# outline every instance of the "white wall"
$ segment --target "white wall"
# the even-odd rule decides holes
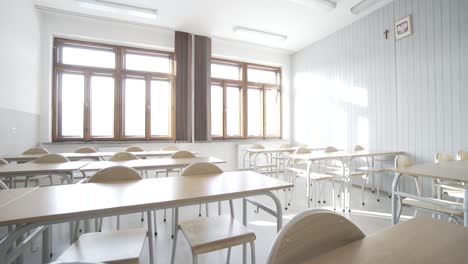
[[[16,0],[14,1],[0,1],[0,78],[1,82],[0,89],[0,154],[15,153],[19,152],[38,143],[39,117],[39,91],[40,77],[39,73],[40,35],[40,16],[35,9],[31,0]]]
[[[174,32],[170,30],[100,20],[98,19],[64,14],[42,10],[43,14],[41,62],[43,66],[41,73],[44,77],[41,89],[41,140],[51,151],[70,151],[77,148],[79,144],[48,144],[51,140],[51,114],[52,46],[54,36],[66,37],[76,39],[149,48],[168,50],[173,50]],[[284,115],[283,134],[284,138],[289,138],[290,134],[289,116],[290,98],[289,94],[290,56],[285,51],[262,47],[250,44],[219,39],[212,39],[213,56],[278,66],[282,66],[283,82],[283,109]],[[197,150],[203,153],[223,158],[228,162],[227,169],[234,169],[237,163],[237,145],[246,143],[243,141],[233,141],[229,142],[222,142],[181,144],[181,148]],[[93,145],[98,148],[107,148],[112,147],[119,149],[133,143],[118,143],[114,144],[105,143]],[[168,143],[136,143],[146,149],[157,149]],[[267,141],[266,144],[280,144],[276,141]]]
[[[294,55],[292,60],[293,84],[293,140],[319,145],[330,144],[349,149],[356,144],[361,144],[373,149],[394,149],[407,151],[419,161],[432,161],[436,152],[446,152],[454,154],[460,149],[468,149],[468,122],[468,46],[468,0],[398,0],[375,12],[325,39],[310,46]],[[394,22],[407,15],[412,15],[414,32],[412,36],[398,41],[394,40],[393,30]],[[384,39],[384,29],[390,29],[389,39]],[[390,177],[384,184],[388,187]]]

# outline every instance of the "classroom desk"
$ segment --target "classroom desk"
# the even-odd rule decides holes
[[[111,161],[97,161],[91,162],[79,169],[82,171],[95,171],[103,169],[109,167],[119,165],[125,166],[140,170],[172,169],[183,168],[188,166],[193,163],[203,162],[218,163],[225,163],[225,161],[217,158],[211,157],[197,157],[193,158],[181,158],[173,159],[169,158],[151,159],[145,159],[126,161],[113,162]]]
[[[392,220],[393,224],[397,224],[397,211],[399,206],[397,197],[406,197],[431,203],[443,206],[449,206],[441,201],[437,201],[427,198],[397,190],[399,181],[402,175],[417,176],[454,181],[458,181],[468,183],[468,161],[463,160],[461,161],[448,161],[436,163],[430,163],[418,164],[404,168],[391,168],[387,170],[397,173],[397,174],[393,181],[392,188]],[[464,226],[468,228],[468,185],[464,192],[464,204],[462,209],[464,210]]]
[[[107,157],[110,157],[118,152],[106,152],[84,153],[76,153],[72,152],[70,153],[56,153],[62,155],[72,160],[92,159],[95,160],[102,160]],[[26,162],[34,160],[46,154],[20,154],[18,155],[9,155],[1,157],[9,162]],[[157,150],[155,151],[129,152],[135,155],[142,158],[151,157],[167,157],[177,152],[178,151],[163,151]],[[198,152],[190,151],[194,154]]]
[[[350,166],[354,158],[371,158],[371,166],[374,167],[374,157],[393,156],[405,153],[402,151],[369,151],[365,150],[363,151],[358,151],[352,152],[340,151],[328,153],[322,152],[316,152],[308,154],[293,154],[289,155],[290,160],[302,160],[308,162],[307,170],[309,174],[310,172],[312,163],[327,160],[336,160],[340,161],[343,165],[343,178],[344,184],[343,205],[343,212],[347,209],[351,212],[350,203],[351,196],[350,198],[351,179],[350,175],[346,175],[346,171],[350,172]],[[307,194],[308,207],[310,207],[310,176],[307,179],[307,186],[306,190]]]
[[[89,163],[89,161],[69,161],[71,162],[57,163],[34,163],[8,164],[0,165],[0,176],[6,178],[12,178],[20,176],[23,176],[27,178],[39,175],[57,175],[63,178],[70,183],[74,182],[73,181],[73,171],[79,171],[79,169]]]
[[[362,239],[331,251],[309,259],[301,263],[304,264],[334,264],[338,263],[357,264],[419,264],[466,263],[468,259],[468,251],[466,250],[468,243],[468,229],[458,225],[445,222],[427,217],[416,217],[416,218],[400,223],[388,229],[366,237]]]
[[[33,228],[77,220],[135,213],[147,211],[148,233],[153,234],[152,217],[152,211],[162,209],[194,205],[201,203],[243,198],[243,224],[247,225],[247,203],[251,196],[265,195],[271,197],[275,204],[276,210],[260,207],[277,218],[277,231],[282,227],[282,208],[280,200],[270,191],[291,188],[292,184],[281,181],[250,171],[237,171],[235,172],[226,172],[215,175],[203,175],[187,177],[166,177],[129,182],[107,183],[94,183],[53,186],[38,188],[21,197],[2,206],[0,217],[0,226],[14,225],[18,227],[0,240],[0,258],[7,263],[11,262],[10,257],[17,252],[7,249],[20,237]],[[153,235],[149,235],[150,263],[154,263],[154,239]],[[49,251],[43,251],[43,261],[48,263]],[[15,190],[5,190],[6,194],[0,198],[8,196],[8,192]],[[243,257],[246,261],[246,251],[244,247]],[[0,199],[0,204],[6,203]]]

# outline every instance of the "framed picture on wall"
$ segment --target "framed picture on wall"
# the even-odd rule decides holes
[[[412,27],[411,20],[411,16],[406,16],[395,23],[395,35],[397,40],[404,38],[411,35],[412,33]]]

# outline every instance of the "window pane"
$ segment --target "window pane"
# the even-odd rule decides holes
[[[211,77],[214,78],[226,79],[237,80],[241,80],[241,67],[237,65],[232,65],[222,64],[212,63],[211,66]]]
[[[114,135],[114,78],[107,76],[91,76],[91,136],[96,137],[113,137]]]
[[[262,89],[248,89],[248,95],[247,93],[248,99],[248,136],[262,136],[263,125],[262,122]]]
[[[241,117],[242,101],[242,90],[238,87],[234,87],[226,86],[226,112],[227,132],[227,136],[241,136],[242,124],[241,126],[242,121]]]
[[[86,66],[96,67],[111,68],[115,68],[115,55],[113,51],[107,50],[101,50],[85,48],[71,47],[63,47],[62,52],[62,63],[66,64]]]
[[[61,132],[62,136],[67,137],[83,137],[84,101],[84,76],[77,74],[62,74],[61,91]]]
[[[147,55],[135,54],[126,54],[125,59],[125,65],[126,69],[131,70],[150,72],[172,73],[171,66],[171,60],[167,57],[163,57]]]
[[[171,82],[167,80],[152,80],[151,83],[151,135],[156,136],[169,136],[171,133],[171,109],[172,105],[171,86]]]
[[[125,82],[125,129],[124,134],[127,136],[134,136],[145,137],[145,100],[146,96],[145,89],[145,80],[139,79],[126,79]]]
[[[265,104],[266,110],[266,135],[269,136],[278,136],[280,135],[279,126],[279,111],[280,101],[279,103],[280,97],[278,91],[275,89],[267,89],[266,92],[266,100]]]
[[[217,85],[211,85],[211,132],[212,136],[216,136],[221,137],[223,136],[223,89],[221,86]]]
[[[258,69],[249,68],[247,74],[249,83],[250,82],[262,83],[275,84],[279,84],[278,82],[277,73],[274,71]]]

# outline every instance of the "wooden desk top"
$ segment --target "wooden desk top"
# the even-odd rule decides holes
[[[293,187],[290,183],[281,181],[250,171],[237,171],[235,172],[226,172],[216,175],[205,175],[185,177],[167,177],[129,182],[107,183],[94,183],[41,187],[2,207],[0,213],[0,226],[11,224],[54,222],[63,222],[78,218],[94,217],[101,215],[110,215],[134,213],[151,209],[157,209],[195,204],[212,200],[231,199],[256,195],[269,191]],[[5,204],[1,197],[7,197],[12,190],[4,190],[4,196],[0,196],[0,204]]]
[[[8,164],[0,165],[0,175],[4,177],[7,176],[15,176],[23,174],[49,173],[60,172],[70,172],[79,170],[82,167],[89,163],[89,161],[70,161],[72,162],[56,163],[32,163],[12,164]]]
[[[247,152],[256,153],[277,153],[288,152],[292,152],[296,151],[299,147],[290,147],[288,148],[273,148],[255,149],[250,149],[250,148],[246,150]],[[311,151],[318,151],[325,150],[325,148],[319,148],[307,147],[303,147]]]
[[[84,159],[96,159],[100,158],[109,157],[117,153],[115,152],[107,152],[85,153],[77,153],[71,152],[69,153],[58,153],[68,158],[73,160]],[[36,159],[46,154],[20,154],[18,155],[13,155],[3,156],[2,158],[10,162],[15,161],[30,161]],[[139,157],[163,157],[170,156],[178,151],[163,151],[158,150],[154,151],[130,152]],[[198,152],[190,151],[194,154]]]
[[[399,224],[379,233],[372,235],[304,262],[308,264],[334,264],[338,263],[357,264],[423,264],[460,263],[466,263],[468,259],[468,229],[460,225],[452,224],[427,217],[415,217],[417,218]]]
[[[467,159],[462,161],[448,161],[437,163],[430,163],[416,164],[412,166],[405,168],[390,168],[386,170],[391,171],[398,173],[401,173],[405,175],[418,176],[450,180],[456,180],[466,182],[468,182],[468,163]]]
[[[225,161],[217,158],[211,157],[197,157],[193,158],[185,158],[173,159],[169,158],[153,159],[146,159],[126,161],[115,162],[107,161],[96,161],[88,163],[88,164],[79,170],[86,171],[94,171],[103,169],[112,166],[121,165],[137,169],[162,169],[183,168],[193,163],[201,162],[220,163],[225,163]]]
[[[315,161],[322,160],[332,159],[353,158],[366,157],[385,156],[389,156],[403,154],[403,151],[359,151],[353,152],[340,151],[336,152],[328,153],[321,152],[306,154],[289,155],[291,158],[295,159]]]
[[[9,189],[8,191],[0,190],[0,208],[10,203],[15,200],[19,199],[23,196],[28,194],[28,193],[33,191],[37,188],[40,188],[38,187],[30,187],[32,188],[27,188]]]

